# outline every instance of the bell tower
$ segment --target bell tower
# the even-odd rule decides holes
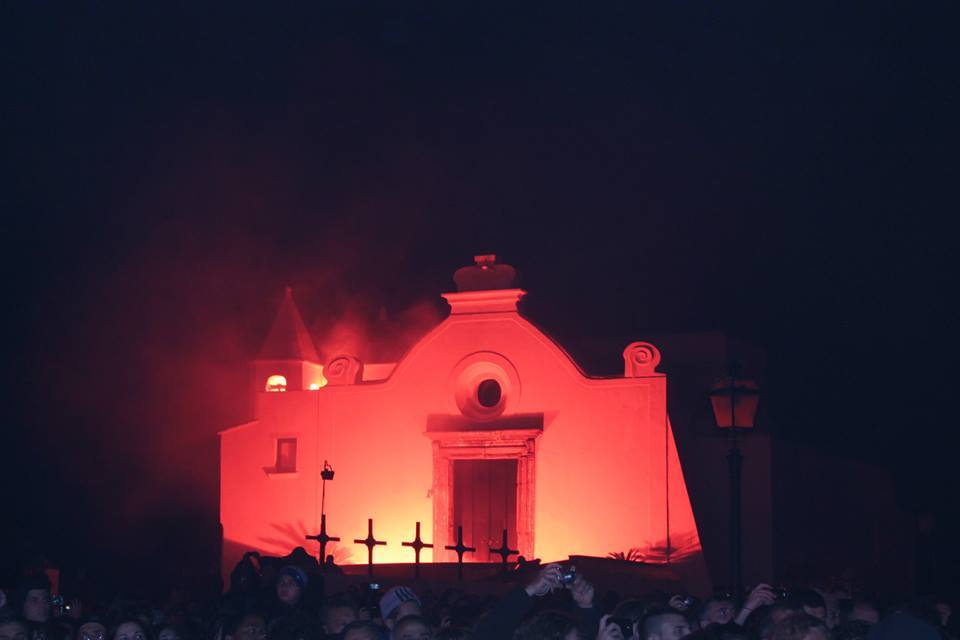
[[[268,335],[253,364],[253,393],[272,392],[279,393],[314,390],[318,389],[326,384],[323,374],[323,369],[317,350],[294,301],[291,287],[286,287],[284,296]]]

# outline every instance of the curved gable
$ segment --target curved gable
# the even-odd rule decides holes
[[[402,384],[411,376],[420,381],[446,377],[459,361],[475,353],[484,351],[498,353],[523,369],[527,369],[522,363],[533,364],[534,369],[559,372],[559,376],[550,376],[555,383],[557,377],[581,387],[604,387],[637,384],[637,378],[595,378],[588,376],[568,352],[543,330],[516,312],[452,315],[428,333],[409,350],[398,363],[391,376],[382,384],[389,385]],[[543,367],[545,360],[551,363],[550,367]],[[536,378],[545,381],[542,376]]]

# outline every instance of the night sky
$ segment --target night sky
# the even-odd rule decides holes
[[[452,272],[479,253],[495,253],[518,268],[529,295],[524,312],[575,353],[578,340],[600,337],[621,345],[650,333],[720,330],[767,349],[764,409],[778,435],[893,469],[905,508],[937,513],[941,529],[955,522],[955,340],[952,336],[958,128],[956,10],[952,3],[872,3],[861,8],[776,3],[526,4],[522,8],[449,1],[281,12],[272,7],[5,3],[0,14],[2,43],[3,219],[7,347],[3,477],[5,555],[42,551],[53,558],[155,553],[209,558],[209,538],[216,535],[217,431],[248,417],[246,361],[257,352],[286,284],[290,284],[323,354],[354,347],[367,361],[396,357],[445,313],[438,294],[452,289]],[[609,373],[620,357],[581,361],[591,373]]]

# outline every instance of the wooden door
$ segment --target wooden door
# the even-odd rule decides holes
[[[517,459],[501,460],[458,460],[454,462],[453,538],[452,543],[456,542],[456,526],[462,525],[465,545],[478,548],[476,552],[465,554],[465,561],[486,562],[500,562],[500,556],[489,553],[489,547],[501,547],[503,529],[507,528],[509,547],[516,548],[517,541],[516,517],[517,501]]]

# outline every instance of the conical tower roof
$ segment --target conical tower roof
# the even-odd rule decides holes
[[[319,363],[320,359],[312,339],[305,325],[292,296],[292,289],[288,286],[285,290],[285,295],[268,335],[258,355],[258,360],[305,360]]]

